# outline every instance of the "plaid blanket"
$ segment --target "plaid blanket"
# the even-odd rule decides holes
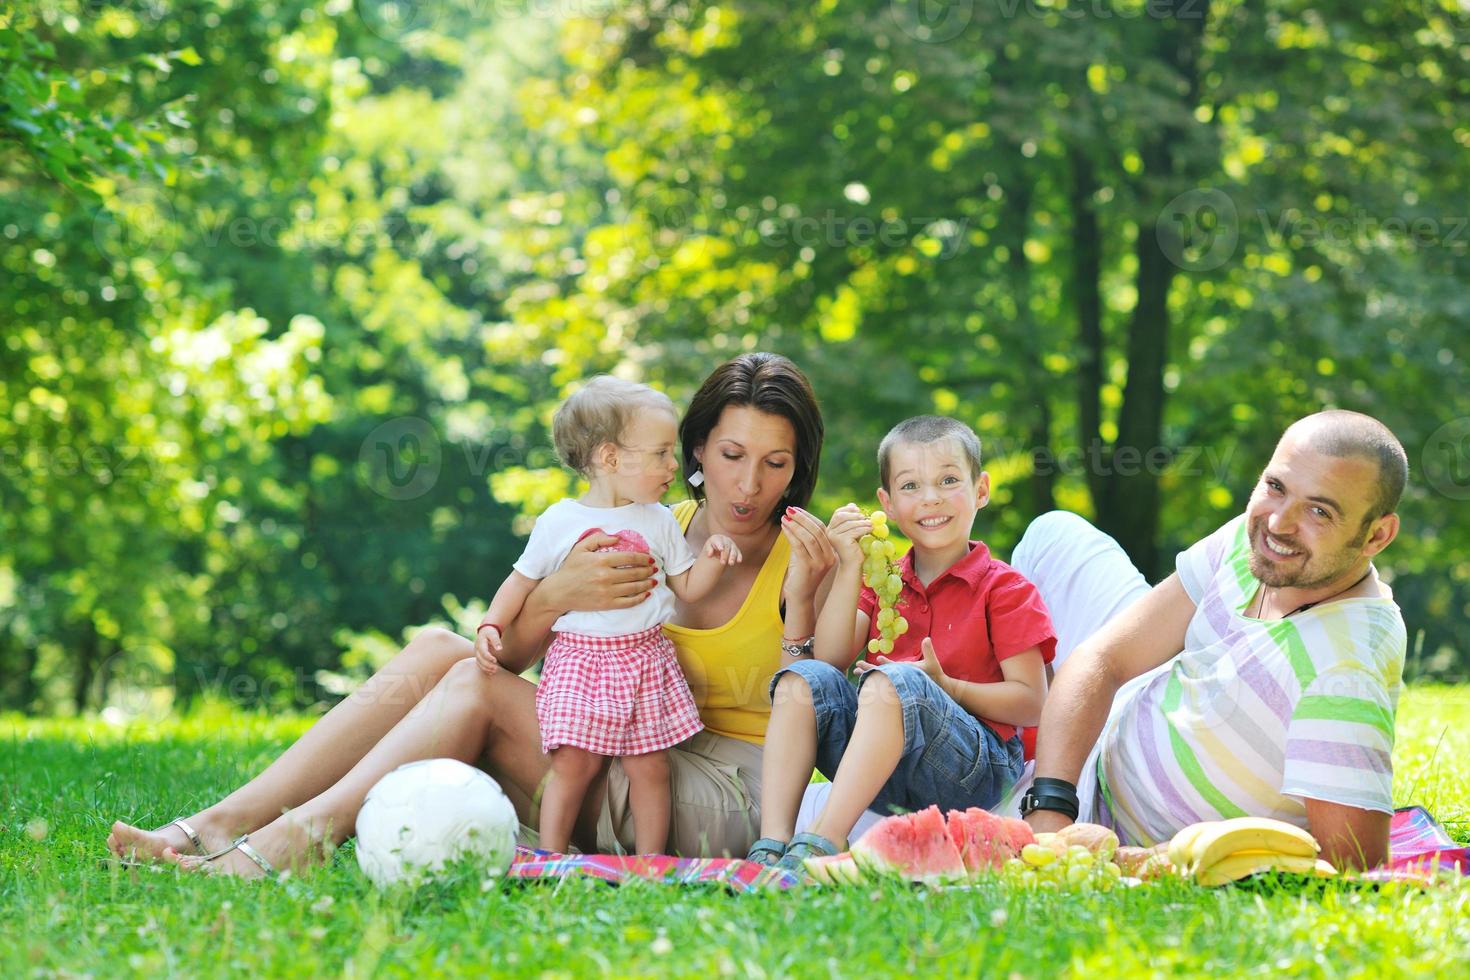
[[[801,878],[796,873],[779,870],[741,859],[721,858],[677,858],[668,856],[566,855],[532,849],[519,845],[506,877],[513,879],[553,879],[579,875],[619,884],[639,879],[668,884],[717,884],[738,892],[764,888],[786,889],[801,883]]]
[[[1422,806],[1398,808],[1393,815],[1390,832],[1390,856],[1385,864],[1364,874],[1365,879],[1382,881],[1393,880],[1432,881],[1442,876],[1470,875],[1470,846],[1458,844]]]
[[[737,892],[765,888],[787,889],[801,883],[800,876],[740,859],[720,858],[688,859],[662,856],[566,855],[518,847],[507,877],[513,879],[552,879],[580,875],[618,884],[637,879],[669,884],[717,884]],[[1470,875],[1470,846],[1458,845],[1424,808],[1416,806],[1397,809],[1391,823],[1389,861],[1364,875],[1365,879],[1381,881],[1398,880],[1425,882],[1456,873]]]

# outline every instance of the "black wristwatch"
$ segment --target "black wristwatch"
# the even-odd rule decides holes
[[[1024,817],[1037,810],[1048,810],[1060,813],[1075,821],[1079,813],[1079,803],[1075,784],[1065,780],[1047,777],[1039,777],[1034,780],[1032,786],[1022,798],[1020,805],[1020,814]]]

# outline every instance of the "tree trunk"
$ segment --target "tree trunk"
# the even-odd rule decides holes
[[[1195,182],[1176,173],[1180,148],[1188,136],[1178,124],[1164,125],[1142,148],[1143,172],[1139,198],[1144,205],[1136,238],[1137,301],[1129,326],[1127,345],[1128,372],[1116,439],[1106,463],[1104,505],[1099,508],[1099,525],[1115,537],[1146,577],[1155,581],[1158,569],[1159,472],[1170,454],[1163,444],[1164,387],[1163,380],[1170,329],[1168,294],[1177,270],[1162,246],[1178,233],[1171,223],[1155,220],[1172,196]],[[1185,82],[1181,98],[1183,119],[1191,116],[1199,95],[1198,57],[1208,16],[1208,3],[1202,1],[1159,23],[1159,57]]]
[[[1070,202],[1074,222],[1073,245],[1073,295],[1077,326],[1077,352],[1078,445],[1084,459],[1097,459],[1100,446],[1101,407],[1100,400],[1104,366],[1104,344],[1102,328],[1102,303],[1100,290],[1102,241],[1094,201],[1097,184],[1092,162],[1081,148],[1073,146],[1069,148],[1072,176]],[[1087,466],[1086,479],[1095,507],[1099,506],[1105,492],[1105,481],[1098,467]]]
[[[77,668],[74,680],[73,701],[77,715],[84,713],[88,705],[89,694],[101,656],[100,637],[90,620],[83,626],[77,648]]]

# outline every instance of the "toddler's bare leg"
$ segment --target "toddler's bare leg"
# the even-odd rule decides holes
[[[623,769],[629,779],[629,801],[634,819],[635,849],[640,854],[663,854],[666,848],[671,816],[671,772],[668,751],[660,751],[622,758]]]
[[[571,835],[589,788],[600,775],[608,762],[608,758],[571,746],[561,746],[550,751],[550,775],[542,795],[540,815],[540,845],[543,849],[563,853],[568,849]]]

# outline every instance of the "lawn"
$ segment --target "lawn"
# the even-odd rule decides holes
[[[1037,893],[986,883],[969,890],[929,891],[899,886],[744,895],[647,885],[617,889],[589,881],[482,886],[471,878],[410,893],[375,893],[345,847],[331,867],[279,884],[120,871],[103,865],[105,827],[114,816],[154,825],[190,811],[255,772],[309,723],[304,718],[273,719],[215,709],[147,728],[114,726],[100,721],[0,719],[5,749],[0,774],[0,976],[167,975],[409,976],[445,972],[543,975],[862,976],[871,974],[1114,975],[1279,973],[1331,976],[1461,974],[1470,958],[1470,887],[1439,888],[1258,884],[1207,891],[1172,882],[1106,893]],[[1460,840],[1470,840],[1470,687],[1409,689],[1400,704],[1394,797],[1430,807]]]

